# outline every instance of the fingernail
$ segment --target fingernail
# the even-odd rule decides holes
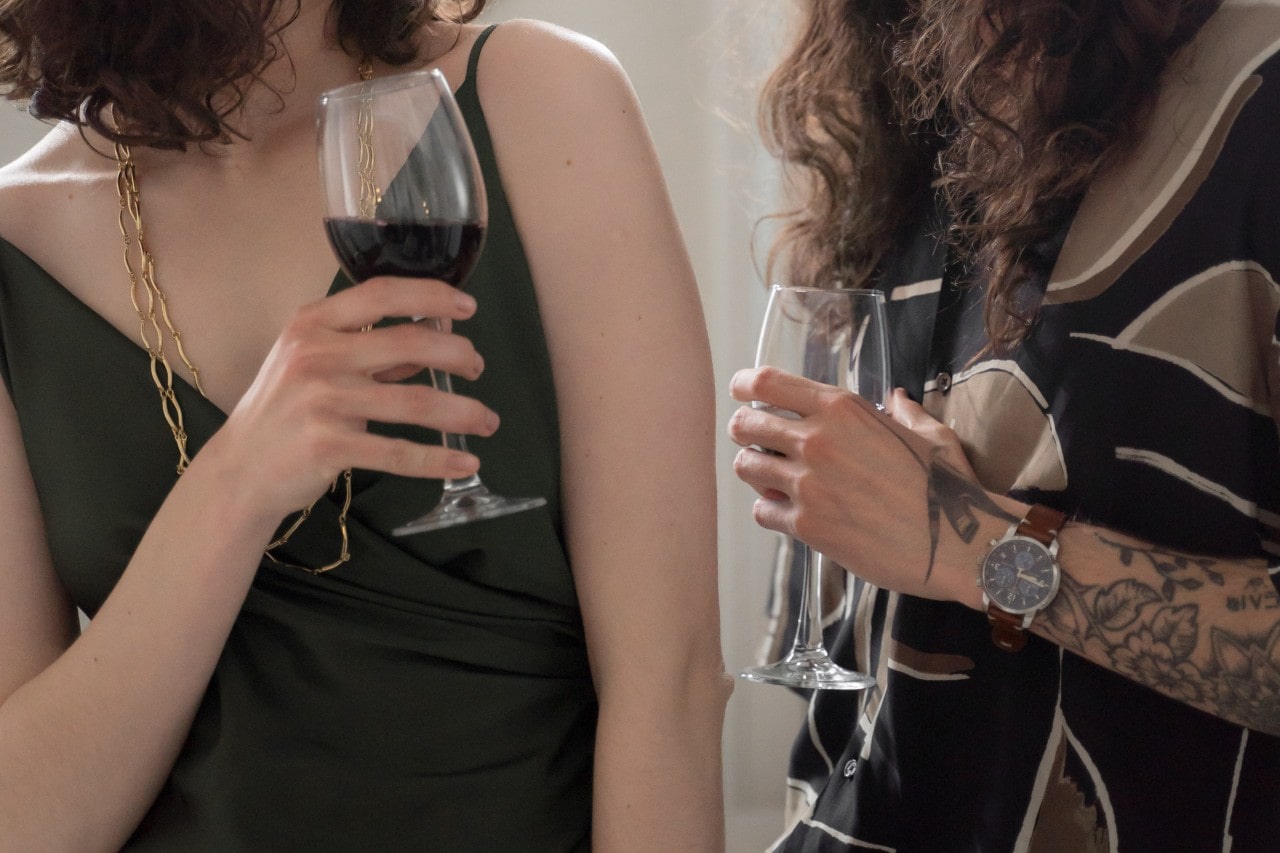
[[[473,369],[472,379],[478,378],[483,373],[485,366],[484,358],[477,353],[475,365]]]
[[[500,424],[500,419],[498,415],[491,410],[488,410],[485,419],[485,425],[490,433],[492,433],[496,431]]]
[[[469,315],[476,310],[477,304],[474,298],[467,294],[459,291],[455,295],[456,306],[459,312],[465,315]]]

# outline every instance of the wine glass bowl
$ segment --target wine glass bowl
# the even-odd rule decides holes
[[[461,289],[482,253],[488,217],[487,198],[482,172],[465,122],[444,76],[435,68],[367,80],[324,92],[319,99],[317,124],[326,234],[344,272],[356,283],[381,275],[439,279]],[[430,512],[393,530],[393,535],[410,535],[545,505],[544,497],[508,498],[491,493],[476,475],[460,480],[444,480],[442,499]],[[431,370],[432,383],[440,390],[451,394],[451,379],[445,371]],[[449,448],[467,451],[464,437],[442,432],[442,442]],[[425,320],[440,328],[437,319],[413,317],[412,321]]]
[[[883,293],[870,290],[799,288],[773,285],[757,349],[756,367],[773,366],[818,382],[847,389],[883,410],[889,390],[888,348]],[[857,690],[874,685],[873,677],[842,667],[830,658],[822,639],[823,613],[821,598],[821,577],[826,557],[798,540],[795,547],[803,549],[801,596],[791,649],[782,660],[740,672],[744,679],[799,688]],[[778,415],[794,418],[798,415],[755,404]]]

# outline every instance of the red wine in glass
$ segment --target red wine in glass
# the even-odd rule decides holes
[[[439,279],[461,289],[478,260],[484,239],[484,226],[477,222],[438,220],[366,220],[351,216],[325,219],[326,232],[344,270],[355,282],[385,275]]]

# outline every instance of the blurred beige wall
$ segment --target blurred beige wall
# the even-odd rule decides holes
[[[22,109],[11,103],[0,101],[0,163],[7,163],[18,156],[38,140],[48,130],[47,126],[33,119]]]

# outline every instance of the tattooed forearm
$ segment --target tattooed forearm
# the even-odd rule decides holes
[[[1255,632],[1212,625],[1206,628],[1203,608],[1217,605],[1204,597],[1205,582],[1221,587],[1226,583],[1216,561],[1148,546],[1136,546],[1097,536],[1100,543],[1119,550],[1124,565],[1149,564],[1154,571],[1150,583],[1130,577],[1103,586],[1080,583],[1064,569],[1060,594],[1045,615],[1047,630],[1062,646],[1166,695],[1251,728],[1272,733],[1280,732],[1280,621]],[[1243,586],[1246,591],[1268,581],[1254,577]],[[1273,600],[1259,594],[1258,601]]]
[[[1221,588],[1224,584],[1224,577],[1216,569],[1217,561],[1211,558],[1195,557],[1153,546],[1131,544],[1113,541],[1100,534],[1096,538],[1103,544],[1117,551],[1123,565],[1131,565],[1136,557],[1146,560],[1164,579],[1161,591],[1165,601],[1172,601],[1177,587],[1187,590],[1198,590],[1206,580]]]

